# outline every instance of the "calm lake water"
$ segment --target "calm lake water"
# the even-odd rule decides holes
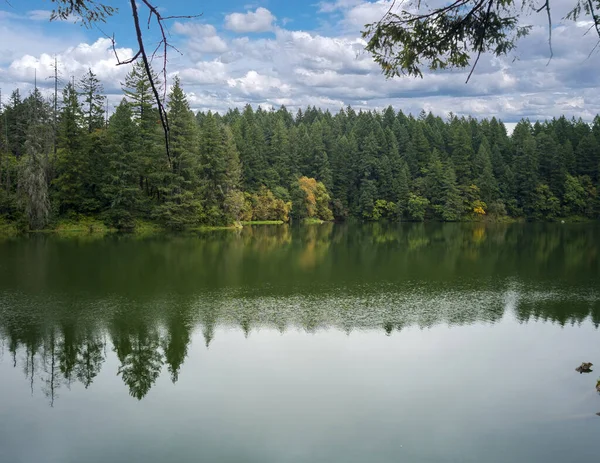
[[[123,462],[324,462],[589,462],[599,460],[600,396],[594,389],[600,370],[600,229],[599,225],[553,224],[484,225],[480,224],[405,224],[387,227],[326,224],[306,227],[267,226],[197,235],[154,237],[66,238],[43,236],[0,241],[0,461],[4,463]],[[598,363],[599,373],[579,374],[573,369],[585,360]]]

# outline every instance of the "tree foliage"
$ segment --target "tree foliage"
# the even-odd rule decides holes
[[[551,0],[538,4],[525,0],[455,0],[440,6],[430,6],[418,0],[406,2],[393,2],[386,14],[379,21],[365,25],[363,37],[367,39],[366,47],[387,77],[402,75],[422,76],[424,67],[434,70],[471,67],[470,77],[481,54],[486,52],[498,56],[506,55],[516,48],[518,40],[530,32],[533,26],[524,24],[523,20],[527,15],[541,13],[547,16],[550,51],[552,57],[552,23]],[[565,18],[576,21],[584,17],[590,20],[600,40],[600,0],[576,0],[575,6]]]
[[[16,90],[0,115],[0,133],[5,134],[0,159],[0,216],[38,229],[57,219],[85,214],[99,216],[115,229],[131,230],[138,220],[152,220],[175,230],[203,225],[228,225],[241,220],[343,220],[350,217],[368,221],[389,220],[433,220],[450,221],[495,219],[507,216],[536,220],[554,220],[568,216],[598,218],[600,213],[598,193],[600,178],[600,117],[592,124],[561,118],[533,124],[521,120],[510,137],[502,123],[494,118],[482,121],[451,115],[445,120],[424,112],[417,117],[389,108],[382,112],[344,109],[334,115],[311,106],[293,116],[285,107],[273,112],[248,106],[221,114],[206,112],[193,113],[180,81],[175,79],[169,93],[167,107],[170,125],[171,162],[164,157],[159,116],[143,65],[133,65],[123,84],[124,97],[107,122],[90,126],[88,96],[103,97],[95,92],[80,94],[71,82],[65,86],[59,115],[56,157],[52,151],[51,109],[37,90],[25,98]]]

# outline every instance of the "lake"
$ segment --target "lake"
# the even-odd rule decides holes
[[[4,463],[123,462],[344,462],[597,462],[600,425],[600,396],[594,389],[600,374],[600,226],[596,224],[457,224],[339,225],[297,226],[256,226],[234,231],[140,238],[128,236],[39,236],[0,240],[0,459]],[[585,360],[597,363],[599,373],[579,374],[574,369]]]

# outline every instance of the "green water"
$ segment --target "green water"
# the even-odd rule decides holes
[[[137,239],[125,236],[108,238],[35,236],[0,241],[0,463],[209,462],[590,462],[599,459],[600,397],[594,389],[600,371],[600,229],[599,225],[547,224],[484,225],[480,224],[406,224],[388,227],[328,224],[303,227],[265,226],[205,234]],[[598,363],[599,373],[578,374],[573,369],[584,360]]]

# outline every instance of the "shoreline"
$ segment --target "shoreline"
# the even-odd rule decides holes
[[[101,237],[111,235],[136,236],[149,236],[163,234],[171,234],[197,232],[229,231],[240,230],[246,227],[261,226],[272,226],[291,225],[280,220],[250,221],[242,221],[229,225],[216,226],[204,225],[177,230],[173,230],[156,223],[148,221],[137,221],[135,227],[131,230],[120,230],[106,226],[101,220],[91,217],[86,217],[81,219],[60,221],[50,227],[38,230],[19,230],[17,223],[0,219],[0,238],[13,238],[33,234],[63,236],[88,236]],[[413,222],[409,221],[369,221],[361,223],[368,224],[407,224],[456,223],[494,225],[522,223],[587,224],[596,223],[600,221],[583,217],[572,216],[549,221],[528,221],[522,218],[503,217],[494,219],[485,218],[481,220],[468,220],[452,222],[432,221]],[[343,223],[345,222],[325,221],[318,219],[303,219],[301,225],[319,225],[329,223]]]

